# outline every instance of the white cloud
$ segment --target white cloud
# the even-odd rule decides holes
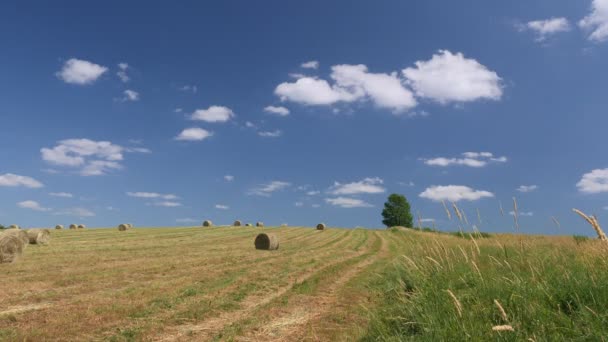
[[[163,207],[177,207],[182,206],[182,204],[178,202],[170,201],[163,201],[159,202],[149,203],[148,205],[158,206]]]
[[[360,199],[344,197],[339,197],[335,198],[326,198],[325,201],[330,204],[334,206],[338,206],[344,208],[353,208],[372,207],[372,205]]]
[[[264,108],[264,111],[268,113],[275,114],[279,116],[286,116],[290,114],[289,108],[288,110],[287,108],[280,106],[268,106]]]
[[[532,212],[518,212],[517,215],[519,217],[529,217],[534,216],[534,213]],[[515,216],[515,212],[514,211],[510,211],[509,214],[513,216]]]
[[[188,128],[183,130],[176,138],[175,136],[175,140],[186,141],[200,141],[210,137],[214,134],[213,133],[204,129],[195,127],[191,127],[193,128]]]
[[[536,40],[540,42],[544,41],[551,36],[558,33],[570,31],[571,27],[569,21],[565,18],[562,17],[558,18],[552,18],[544,20],[537,20],[528,22],[522,25],[518,25],[519,31],[530,30],[536,33]]]
[[[294,83],[285,82],[278,85],[275,90],[275,94],[280,97],[282,101],[290,101],[307,105],[331,105],[338,102],[351,102],[357,100],[358,96],[351,94],[347,91],[336,86],[332,86],[325,80],[308,77],[303,77],[298,79]]]
[[[253,123],[249,121],[246,121],[245,126],[248,128],[252,128],[254,129],[258,127]]]
[[[415,186],[414,182],[412,181],[408,181],[410,182],[398,182],[399,185],[404,186],[412,187]]]
[[[443,104],[454,102],[468,102],[482,99],[499,100],[502,95],[502,80],[497,74],[475,60],[466,58],[462,53],[453,54],[446,50],[441,50],[428,61],[419,61],[415,62],[416,67],[407,68],[402,71],[407,80],[408,84],[412,86],[417,96],[430,99]]]
[[[123,83],[125,83],[129,82],[130,78],[126,72],[129,67],[130,66],[126,63],[119,63],[118,66],[120,70],[116,73],[116,74]]]
[[[252,195],[265,196],[269,196],[274,192],[282,190],[292,185],[290,183],[282,181],[272,181],[269,183],[261,184],[249,190],[247,194]]]
[[[580,192],[591,194],[596,193],[608,192],[608,168],[604,169],[595,169],[590,172],[583,175],[581,179],[576,185]]]
[[[593,0],[592,5],[591,13],[582,19],[579,23],[580,27],[591,32],[588,38],[589,40],[597,42],[602,42],[608,39],[608,0]]]
[[[466,152],[462,154],[463,158],[452,158],[440,157],[429,159],[423,159],[425,164],[431,166],[447,167],[448,166],[458,165],[478,168],[486,166],[491,162],[503,163],[507,162],[507,158],[503,156],[501,157],[494,157],[493,153],[487,152]]]
[[[19,202],[18,201],[17,206],[21,208],[34,210],[37,211],[49,211],[52,209],[43,207],[37,202],[32,200],[27,200],[25,201]]]
[[[306,194],[306,195],[311,196],[317,195],[320,194],[320,191],[308,191]]]
[[[181,91],[194,93],[198,93],[197,92],[198,89],[196,85],[184,85],[184,86],[177,88]]]
[[[126,153],[127,152],[144,153],[149,153],[153,152],[151,150],[147,148],[137,147],[127,147],[129,148],[125,148]]]
[[[538,186],[536,185],[520,185],[516,190],[520,192],[525,193],[532,192],[538,189]]]
[[[108,68],[88,61],[74,58],[71,58],[63,64],[62,70],[56,73],[56,76],[67,83],[82,85],[90,84],[97,80],[102,75],[108,70]]]
[[[277,130],[273,131],[262,131],[258,132],[258,135],[262,137],[271,137],[273,138],[282,136],[283,132],[280,130]]]
[[[127,196],[141,198],[159,198],[167,200],[174,200],[179,198],[179,197],[173,194],[163,194],[152,192],[126,192]]]
[[[315,60],[311,61],[309,61],[301,64],[301,67],[307,69],[318,69],[319,67],[319,62]]]
[[[234,176],[230,175],[226,175],[223,177],[225,181],[230,182],[232,182],[235,178]]]
[[[381,178],[375,177],[373,178],[366,178],[360,181],[344,184],[338,183],[340,182],[335,182],[333,186],[329,188],[328,193],[335,195],[343,195],[366,194],[371,194],[384,193],[386,190],[382,187],[383,181]]]
[[[444,201],[458,202],[462,200],[473,201],[488,197],[494,197],[494,194],[490,192],[482,190],[476,190],[466,186],[458,185],[449,185],[445,186],[430,186],[418,195],[422,198],[426,198],[437,202]]]
[[[421,221],[419,222],[423,223],[427,223],[432,222],[430,223],[437,221],[433,218],[424,218],[419,220]]]
[[[51,196],[58,197],[69,198],[73,198],[73,194],[65,192],[52,192],[48,194]]]
[[[311,207],[315,208],[319,208],[321,206],[318,204],[312,204]]]
[[[149,152],[149,150],[140,148],[136,149],[125,148],[107,141],[95,141],[87,139],[68,139],[57,142],[59,144],[52,148],[41,148],[42,159],[51,164],[70,167],[81,167],[80,174],[85,176],[100,175],[105,174],[111,170],[122,169],[120,162],[124,159],[123,153],[142,152]]]
[[[229,206],[221,204],[216,204],[215,207],[216,209],[223,210],[228,210],[229,208]]]
[[[54,215],[61,215],[75,217],[83,218],[84,217],[91,217],[95,216],[95,213],[87,209],[78,207],[74,207],[76,208],[70,208],[59,211],[54,213]]]
[[[198,109],[192,113],[191,118],[192,120],[196,120],[208,122],[213,123],[222,122],[226,122],[235,116],[233,111],[230,108],[222,106],[211,106],[207,109]]]
[[[183,223],[187,223],[198,222],[197,220],[190,218],[179,218],[175,220],[176,222]]]
[[[367,66],[361,64],[359,65],[337,65],[332,67],[332,72],[331,76],[336,82],[337,86],[348,90],[349,93],[354,94],[358,99],[366,96],[371,99],[374,104],[379,107],[392,109],[396,111],[403,111],[415,107],[417,104],[412,92],[403,85],[396,72],[389,74],[369,72]]]
[[[0,174],[0,186],[14,187],[23,186],[29,188],[40,188],[44,186],[42,183],[33,178],[27,176],[23,176],[10,173]]]
[[[132,102],[137,101],[139,100],[140,96],[138,92],[130,89],[128,89],[123,92],[124,96],[122,100],[123,102],[130,101]]]
[[[296,202],[295,201],[294,206],[299,207],[303,207],[304,205],[304,203],[302,202]]]

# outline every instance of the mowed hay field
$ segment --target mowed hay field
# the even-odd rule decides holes
[[[194,227],[190,228],[139,228],[121,232],[116,229],[54,230],[48,246],[29,246],[20,260],[13,264],[1,264],[2,288],[0,295],[0,340],[111,340],[157,340],[161,341],[230,339],[257,340],[298,340],[306,338],[343,339],[360,336],[360,323],[365,315],[360,306],[369,301],[363,288],[351,288],[359,279],[373,276],[374,269],[386,263],[399,240],[383,231],[339,229],[316,230],[312,228]],[[275,251],[255,250],[254,243],[255,236],[262,231],[278,235],[281,247]]]
[[[517,341],[608,340],[608,247],[606,242],[586,238],[507,235],[459,236],[400,228],[382,230],[288,227],[193,227],[185,228],[90,229],[53,231],[50,243],[46,246],[30,245],[16,264],[0,264],[3,290],[0,294],[0,340],[31,341],[51,340],[72,341],[399,341],[406,340],[441,341],[496,340]],[[254,250],[254,238],[261,232],[277,235],[281,247],[274,251]]]

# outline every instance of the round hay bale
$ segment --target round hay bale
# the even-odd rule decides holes
[[[280,225],[282,226],[280,227],[287,227],[289,226],[285,223]]]
[[[18,237],[23,243],[26,247],[29,243],[29,237],[25,230],[17,229],[6,229],[2,235],[12,235]]]
[[[118,226],[118,230],[121,231],[125,231],[131,228],[129,224],[121,224]]]
[[[56,230],[60,230],[64,229],[64,226],[62,225],[56,225],[55,228]]]
[[[265,250],[277,250],[279,247],[279,240],[277,236],[273,234],[267,234],[263,233],[256,236],[254,244],[256,249]]]
[[[80,224],[76,227],[79,229],[84,229],[87,227],[83,224]]]
[[[248,227],[252,227],[253,225],[250,223],[248,223],[244,226]]]
[[[23,240],[20,239],[18,235],[14,234],[6,234],[6,232],[0,235],[0,263],[13,263],[21,256],[26,245]]]
[[[233,226],[239,227],[242,226],[242,222],[240,220],[236,220],[235,222],[234,220]]]
[[[33,244],[46,245],[50,240],[50,234],[51,234],[49,229],[30,229],[26,231],[29,240],[29,244]]]
[[[208,220],[205,220],[202,225],[205,227],[212,227],[213,225],[212,221]]]
[[[264,227],[264,223],[262,222],[257,222],[256,225],[256,227]]]
[[[76,229],[79,227],[75,224],[70,224],[69,229]]]
[[[20,226],[15,224],[11,224],[9,227],[9,229],[20,229]]]
[[[132,223],[130,223],[126,224],[130,227],[128,228],[133,228],[134,227]]]
[[[316,227],[317,230],[322,230],[326,229],[326,225],[323,223],[319,223]]]

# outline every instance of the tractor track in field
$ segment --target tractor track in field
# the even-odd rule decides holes
[[[242,302],[243,308],[235,311],[223,312],[216,316],[205,320],[197,324],[184,325],[173,327],[172,331],[167,332],[152,340],[157,341],[205,340],[211,339],[218,333],[231,323],[237,321],[241,320],[254,314],[257,309],[289,293],[297,285],[332,267],[364,255],[369,251],[370,247],[366,248],[335,260],[312,270],[308,270],[301,274],[291,276],[288,284],[277,289],[270,295],[249,298]]]

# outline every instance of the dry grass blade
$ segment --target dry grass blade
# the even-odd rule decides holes
[[[453,301],[455,307],[457,311],[459,317],[462,317],[462,306],[460,302],[454,294],[449,288],[447,291],[448,295],[449,294]]]
[[[498,308],[502,318],[504,322],[508,322],[508,317],[505,310],[504,309],[498,300],[497,301],[495,298],[494,303],[497,307]]]
[[[451,214],[446,204],[445,205],[445,201],[442,200],[441,202],[442,202],[444,208],[446,213],[449,220],[451,220]]]
[[[514,331],[513,327],[510,325],[497,325],[499,326],[494,326],[492,327],[492,331],[498,331],[496,332],[507,331]]]
[[[597,219],[595,216],[589,216],[577,209],[573,208],[573,211],[579,215],[587,221],[593,228],[596,232],[598,236],[598,239],[602,241],[608,241],[608,240],[605,234],[601,228]]]

